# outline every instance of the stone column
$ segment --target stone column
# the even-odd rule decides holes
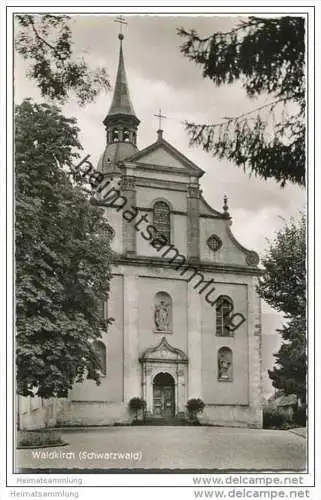
[[[187,296],[188,304],[188,392],[188,399],[193,398],[202,398],[202,343],[201,320],[201,295],[193,288],[192,284],[188,284]]]
[[[134,221],[130,222],[123,220],[123,253],[125,254],[132,255],[136,253],[136,234],[135,225]],[[121,195],[127,198],[126,209],[131,209],[131,207],[136,207],[136,196],[135,181],[135,177],[130,175],[123,175],[121,182]]]
[[[199,222],[199,187],[197,181],[191,182],[188,187],[187,202],[187,255],[188,259],[192,262],[198,262],[200,257],[199,238],[200,231]]]
[[[138,296],[137,277],[132,274],[124,274],[124,402],[127,403],[133,397],[141,397],[141,369],[139,361],[138,338]]]

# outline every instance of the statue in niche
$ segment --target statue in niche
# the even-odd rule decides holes
[[[218,378],[221,379],[229,379],[229,381],[232,377],[232,363],[230,357],[231,357],[228,352],[221,352],[219,356],[218,363]]]
[[[154,319],[155,325],[157,330],[160,331],[169,331],[170,329],[170,305],[165,302],[164,298],[162,298],[159,304],[155,306]]]

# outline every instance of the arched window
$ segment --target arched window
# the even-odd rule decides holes
[[[218,381],[233,381],[233,357],[232,350],[227,347],[221,347],[218,351],[217,361],[218,367]]]
[[[124,129],[123,132],[123,141],[125,142],[129,142],[130,138],[130,134],[128,129]]]
[[[107,355],[106,348],[105,344],[102,341],[98,340],[100,341],[95,341],[95,348],[97,356],[99,360],[100,370],[102,375],[106,375],[107,371]]]
[[[112,134],[112,142],[119,142],[119,132],[117,128],[114,128]]]
[[[172,333],[172,301],[171,297],[168,293],[164,292],[157,292],[154,298],[154,327],[156,332],[161,332]]]
[[[230,314],[233,310],[233,302],[231,298],[227,296],[222,295],[217,299],[216,306],[216,336],[233,336],[233,332],[229,326],[230,318]]]
[[[136,144],[136,132],[133,132],[132,135],[132,141],[135,146]]]
[[[168,243],[170,243],[170,209],[167,203],[163,201],[156,201],[153,207],[153,224],[157,229],[157,235],[161,235],[165,237]]]

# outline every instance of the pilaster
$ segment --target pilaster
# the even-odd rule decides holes
[[[188,399],[193,398],[202,398],[202,342],[201,319],[201,295],[190,285],[188,285],[187,295],[188,301],[188,359],[189,357],[188,366]]]
[[[136,255],[136,231],[133,223],[123,220],[123,253],[126,255]],[[131,175],[124,175],[121,180],[121,193],[123,197],[127,200],[126,209],[131,209],[132,207],[136,207],[136,194],[135,177]]]
[[[141,378],[139,361],[138,342],[138,294],[137,277],[134,275],[124,275],[124,402],[127,403],[133,397],[140,397],[141,393]]]
[[[256,290],[257,278],[252,276],[248,290],[248,340],[249,362],[249,404],[252,411],[252,420],[255,427],[262,427],[262,390],[261,355],[261,303]]]
[[[200,196],[198,183],[194,181],[188,185],[187,194],[187,255],[189,260],[198,262],[200,257],[199,238],[200,231],[199,222],[199,196]]]

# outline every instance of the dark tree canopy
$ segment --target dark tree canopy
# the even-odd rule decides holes
[[[76,96],[80,105],[93,101],[102,89],[111,89],[107,74],[104,68],[91,70],[83,58],[75,58],[72,48],[72,35],[69,16],[45,14],[39,15],[16,15],[17,26],[16,33],[16,49],[30,64],[28,72],[28,76],[36,81],[42,96],[64,103],[73,92]]]
[[[306,397],[306,226],[305,217],[301,216],[298,222],[293,221],[277,233],[276,237],[262,263],[265,269],[258,291],[260,296],[273,308],[283,313],[285,317],[285,324],[278,331],[281,335],[284,342],[276,356],[276,367],[269,371],[269,375],[273,382],[273,386],[279,389],[284,389],[286,394],[295,393],[303,403]]]
[[[16,353],[18,393],[25,396],[35,394],[47,398],[53,396],[64,397],[75,381],[81,381],[89,374],[99,383],[99,361],[93,342],[100,338],[108,323],[101,315],[101,304],[108,296],[110,273],[110,227],[104,218],[101,209],[91,204],[82,184],[74,181],[71,173],[72,165],[79,157],[78,129],[74,119],[65,118],[57,107],[33,103],[26,99],[22,104],[16,107],[15,120],[15,180],[16,202],[15,210],[16,302]]]
[[[281,346],[279,352],[275,355],[276,361],[276,365],[273,369],[268,371],[271,380],[274,387],[278,389],[283,389],[285,394],[296,394],[302,404],[306,403],[306,368],[307,363],[306,356],[306,323],[304,318],[292,318],[287,325],[282,327],[278,332],[282,335],[282,339],[285,341]]]
[[[239,81],[250,99],[260,96],[266,97],[267,103],[253,109],[239,116],[217,118],[214,124],[205,124],[185,123],[192,144],[201,145],[204,149],[221,159],[228,159],[248,172],[266,179],[273,178],[283,186],[288,181],[301,185],[305,185],[305,48],[304,39],[305,29],[303,17],[286,17],[277,18],[264,18],[250,17],[247,21],[239,23],[235,29],[225,33],[217,32],[206,38],[202,38],[193,30],[187,31],[180,27],[178,34],[185,40],[181,48],[182,53],[191,60],[202,66],[203,76],[211,79],[216,86],[229,85]]]

